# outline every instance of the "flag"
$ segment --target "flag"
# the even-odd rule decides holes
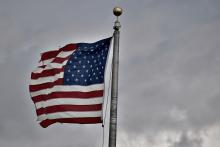
[[[81,124],[102,123],[102,108],[104,92],[104,83],[105,67],[108,56],[110,46],[111,38],[107,38],[93,43],[85,43],[69,44],[57,50],[48,51],[41,54],[41,59],[39,63],[40,64],[31,74],[31,81],[29,87],[31,97],[35,105],[38,120],[41,126],[45,128],[52,124],[57,123],[77,123]]]

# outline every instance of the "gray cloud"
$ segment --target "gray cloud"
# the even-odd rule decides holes
[[[203,144],[202,140],[203,139],[198,137],[194,138],[191,138],[185,134],[182,134],[179,141],[174,143],[174,144],[169,147],[202,147],[202,142]]]

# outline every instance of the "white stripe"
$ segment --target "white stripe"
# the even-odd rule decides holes
[[[41,67],[37,67],[33,72],[34,73],[40,73],[45,69]]]
[[[103,103],[103,97],[97,97],[95,98],[84,99],[76,98],[58,98],[45,101],[42,101],[35,103],[36,109],[44,108],[46,107],[58,105],[86,105],[101,104]]]
[[[51,119],[67,118],[77,118],[92,117],[101,117],[102,111],[94,111],[78,112],[67,111],[65,112],[60,112],[47,114],[45,118],[45,114],[38,116],[38,120],[41,120],[42,121],[46,119],[46,118]]]
[[[66,60],[62,63],[52,63],[48,64],[45,68],[45,70],[56,68],[62,68],[64,64],[65,66],[66,64],[68,61],[69,60]]]
[[[45,89],[34,92],[31,92],[31,96],[34,97],[40,95],[48,94],[54,92],[75,92],[73,91],[82,92],[88,92],[98,90],[103,90],[104,88],[104,84],[95,84],[93,85],[86,86],[74,85],[57,85],[49,89]]]
[[[46,65],[50,63],[55,59],[53,58],[45,60],[42,61],[43,65]]]
[[[73,51],[63,51],[58,54],[57,57],[61,58],[65,58],[72,54],[75,50],[71,50]]]
[[[36,79],[31,79],[30,85],[35,85],[51,82],[53,82],[60,78],[63,78],[64,72],[61,72],[53,76],[43,77]]]
[[[37,121],[42,121],[47,119],[47,115],[46,114],[42,114],[42,115],[37,116]]]

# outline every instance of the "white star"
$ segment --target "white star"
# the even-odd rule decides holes
[[[77,77],[75,80],[76,81],[78,81]]]
[[[74,74],[72,74],[72,77],[74,77]]]
[[[78,74],[80,71],[81,70],[77,70]]]
[[[76,65],[72,66],[75,68],[76,68]]]
[[[82,57],[85,59],[86,59],[86,56]]]
[[[66,80],[67,81],[69,81],[68,77]]]
[[[88,73],[88,70],[85,71]]]
[[[81,76],[82,77],[84,77],[83,73]]]
[[[81,64],[81,60],[80,59],[79,64]]]
[[[98,77],[95,78],[98,79]]]
[[[70,62],[71,63],[72,63],[71,59]]]
[[[83,68],[85,68],[85,65],[83,65]]]
[[[70,72],[70,69],[67,71]]]

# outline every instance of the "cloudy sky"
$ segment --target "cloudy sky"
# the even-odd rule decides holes
[[[0,146],[7,147],[102,147],[103,134],[101,125],[81,125],[57,124],[44,129],[40,127],[36,121],[35,109],[29,95],[28,86],[31,72],[37,64],[41,52],[59,48],[69,43],[78,42],[93,42],[112,35],[114,18],[112,11],[113,6],[119,5],[124,9],[124,13],[120,18],[121,23],[120,58],[118,121],[118,147],[219,147],[220,129],[220,15],[220,0],[214,0],[110,0],[32,0],[0,0],[0,100]],[[107,141],[107,126],[105,132],[105,145]]]

